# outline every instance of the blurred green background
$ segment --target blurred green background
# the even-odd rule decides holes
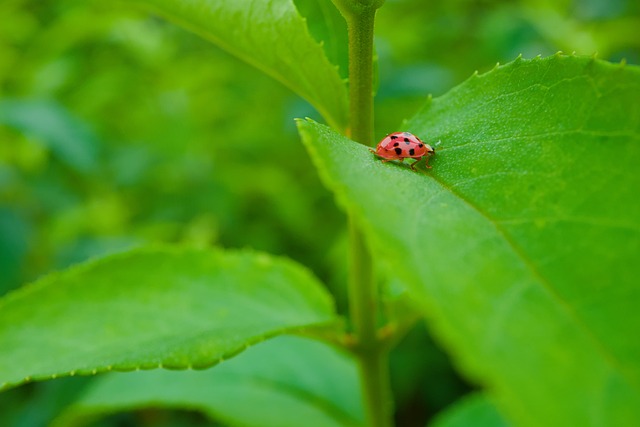
[[[1,0],[0,5],[0,295],[47,272],[112,252],[156,242],[205,246],[250,247],[290,257],[310,267],[335,293],[344,310],[345,241],[343,216],[334,205],[332,196],[323,188],[297,136],[293,118],[308,116],[320,119],[310,106],[274,81],[194,35],[126,3],[70,0]],[[376,137],[398,130],[402,120],[411,116],[430,94],[439,96],[477,71],[483,72],[519,56],[551,55],[559,50],[640,64],[640,3],[636,0],[524,0],[520,1],[462,0],[388,0],[378,14],[376,41],[379,74],[376,103]],[[399,425],[424,425],[425,420],[471,388],[457,377],[446,358],[421,327],[413,331],[392,356]],[[27,386],[0,395],[0,426],[45,426],[49,416],[68,401],[84,380],[71,379]],[[151,412],[109,418],[101,425],[206,425],[205,419],[193,414]],[[308,1],[298,0],[302,13],[311,13]]]

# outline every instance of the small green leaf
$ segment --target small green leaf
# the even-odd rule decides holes
[[[348,111],[346,86],[340,77],[336,64],[330,63],[321,45],[310,36],[305,21],[296,10],[293,0],[134,0],[134,2],[147,5],[175,22],[213,42],[229,52],[273,77],[310,102],[334,128],[342,130],[346,128]]]
[[[289,261],[251,252],[226,253],[221,251],[175,250],[139,250],[112,256],[52,275],[7,295],[0,303],[0,389],[31,380],[43,380],[65,375],[90,374],[102,371],[165,368],[179,369],[208,367],[242,350],[248,345],[282,332],[295,330],[336,320],[330,297],[307,271]]]
[[[404,128],[433,144],[441,140],[429,173],[413,172],[405,166],[380,162],[365,148],[315,123],[299,122],[300,131],[328,185],[362,225],[378,256],[402,279],[466,374],[491,387],[507,415],[523,425],[632,425],[640,423],[640,340],[636,339],[640,316],[640,263],[636,262],[640,247],[640,173],[640,70],[586,58],[555,56],[547,59],[519,60],[468,81],[430,104]]]
[[[300,337],[282,336],[248,349],[237,357],[209,370],[173,372],[160,370],[130,373],[113,373],[97,378],[84,395],[56,420],[55,426],[79,425],[82,420],[117,412],[154,407],[168,407],[202,411],[210,417],[227,425],[266,427],[296,427],[302,424],[311,427],[349,427],[362,426],[364,416],[360,399],[358,375],[353,360],[325,344]]]
[[[99,151],[99,140],[92,130],[83,122],[68,111],[61,105],[53,101],[38,99],[2,99],[0,103],[0,124],[16,129],[28,137],[33,139],[47,148],[63,163],[80,172],[88,172],[96,167]]]
[[[478,393],[465,398],[446,409],[443,413],[439,414],[435,420],[428,425],[431,427],[508,427],[509,425],[504,419],[490,400],[485,395]]]

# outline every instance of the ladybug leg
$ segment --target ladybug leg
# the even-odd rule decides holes
[[[418,158],[417,160],[410,165],[411,169],[415,171],[416,170],[415,167],[422,159],[423,158]]]
[[[428,163],[430,156],[425,156],[425,164],[426,168],[430,169],[432,168]]]
[[[429,157],[425,155],[417,159],[411,166],[412,170],[416,171],[415,167],[418,163],[424,159],[425,161],[425,166],[427,169],[431,169],[432,167],[428,165],[428,163]]]

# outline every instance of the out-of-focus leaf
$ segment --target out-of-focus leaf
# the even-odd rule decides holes
[[[46,100],[30,100],[6,99],[0,101],[0,125],[4,125],[15,129],[43,144],[53,153],[60,162],[64,163],[78,171],[88,172],[97,165],[99,142],[96,136],[85,123],[73,116],[58,103]]]
[[[635,339],[640,321],[640,263],[636,262],[640,247],[640,175],[637,170],[640,159],[640,70],[590,59],[557,55],[546,59],[518,60],[468,81],[427,105],[405,128],[433,144],[442,139],[430,173],[416,173],[400,165],[381,163],[365,148],[313,122],[299,122],[300,130],[327,184],[362,225],[380,260],[387,262],[405,283],[466,374],[490,386],[506,415],[523,425],[632,425],[640,422],[640,340]]]
[[[172,250],[139,250],[112,256],[49,276],[7,295],[0,302],[0,389],[31,380],[43,380],[66,375],[83,375],[112,370],[152,369],[161,367],[179,369],[208,367],[258,341],[280,333],[335,321],[332,301],[315,278],[295,263],[252,252],[227,253],[220,251]]]
[[[28,250],[28,240],[30,236],[30,230],[27,223],[15,212],[0,206],[0,295],[2,295],[7,291],[17,284],[17,280]]]
[[[267,427],[296,427],[302,424],[311,427],[347,427],[362,426],[364,417],[360,397],[357,370],[352,360],[345,355],[322,343],[298,337],[282,336],[250,348],[235,358],[206,371],[189,371],[173,372],[161,370],[131,373],[112,373],[96,379],[94,383],[81,398],[56,420],[55,426],[76,426],[84,420],[116,412],[153,407],[168,407],[200,410],[212,418],[229,425]]]
[[[341,79],[336,66],[329,61],[321,45],[311,37],[304,21],[296,9],[293,0],[134,0],[134,2],[150,6],[170,19],[210,40],[231,53],[275,78],[311,103],[333,127],[343,130],[347,127],[347,103],[346,86]]]
[[[331,63],[338,65],[338,70],[342,78],[348,79],[348,38],[347,27],[345,19],[334,5],[331,0],[294,0],[297,9],[306,21],[310,33],[316,40],[320,41],[327,56]]]
[[[4,427],[20,427],[45,426],[50,427],[52,420],[79,398],[93,377],[67,377],[42,383],[34,387],[20,387],[2,392],[0,396],[0,424]]]
[[[464,398],[446,410],[435,419],[429,426],[434,427],[508,427],[509,425],[489,399],[484,394],[476,394]]]

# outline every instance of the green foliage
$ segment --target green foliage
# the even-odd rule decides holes
[[[324,253],[332,250],[342,219],[315,175],[290,117],[314,114],[309,107],[271,79],[185,31],[128,6],[95,2],[44,2],[35,9],[28,0],[0,4],[0,34],[0,63],[12,68],[0,75],[5,113],[18,106],[30,127],[0,126],[0,270],[0,291],[31,281],[40,275],[84,260],[144,244],[169,242],[230,247],[251,247],[268,252],[289,255],[315,269],[324,279],[332,276]],[[97,164],[84,173],[70,166],[71,156],[55,150],[54,131],[63,127],[65,135],[81,134],[78,122],[98,134]],[[69,153],[84,153],[84,138],[72,138]],[[53,117],[71,119],[58,121],[43,132],[43,124]],[[289,156],[265,148],[275,144]],[[258,99],[268,99],[270,107],[265,109]],[[23,22],[18,32],[13,24]]]
[[[282,336],[251,348],[234,358],[211,370],[192,372],[149,371],[145,372],[108,374],[98,378],[83,394],[79,400],[56,420],[54,427],[76,425],[89,418],[133,408],[166,407],[196,409],[228,425],[275,427],[299,426],[302,419],[309,427],[353,427],[362,425],[363,415],[358,393],[357,371],[351,359],[325,344],[297,337]]]
[[[269,336],[306,327],[336,321],[329,297],[309,273],[291,262],[249,252],[233,253],[208,251],[148,250],[113,256],[45,278],[5,297],[0,305],[0,387],[13,386],[25,381],[79,374],[84,375],[104,371],[160,368],[184,369],[208,367]],[[45,357],[33,349],[47,349]]]
[[[329,187],[335,191],[340,203],[356,215],[373,244],[378,259],[385,260],[391,273],[403,279],[410,294],[417,300],[469,375],[490,386],[510,415],[522,425],[586,425],[603,416],[614,425],[624,425],[640,418],[639,343],[631,338],[637,325],[629,321],[640,310],[638,280],[640,266],[631,259],[640,248],[640,231],[637,226],[640,204],[634,194],[640,186],[640,177],[635,171],[640,152],[637,133],[640,128],[640,70],[589,59],[559,56],[545,59],[519,60],[481,76],[475,76],[443,97],[433,100],[405,126],[407,130],[429,137],[428,142],[442,141],[429,174],[413,173],[402,165],[382,164],[364,148],[313,122],[299,122],[301,133]]]
[[[422,427],[436,414],[436,425],[543,425],[638,425],[638,345],[633,328],[637,310],[638,201],[638,69],[565,56],[511,63],[456,86],[476,70],[486,71],[517,56],[551,55],[560,50],[638,64],[640,11],[634,1],[597,2],[390,0],[376,13],[376,136],[408,129],[437,147],[432,169],[422,176],[398,165],[383,164],[336,133],[356,135],[346,116],[347,36],[344,19],[332,4],[351,4],[357,0],[189,1],[145,0],[118,3],[68,0],[9,0],[0,4],[0,294],[57,269],[132,247],[169,242],[203,249],[142,251],[110,257],[43,278],[0,299],[0,383],[114,369],[203,366],[234,356],[209,370],[170,372],[164,370],[67,378],[12,387],[0,394],[0,426],[16,427],[58,424],[84,424],[107,413],[115,415],[95,425],[192,426],[209,420],[171,408],[198,410],[227,425],[300,425],[366,425],[353,359],[318,342],[279,336],[242,351],[245,346],[300,327],[357,350],[358,334],[337,336],[333,303],[316,279],[291,262],[251,252],[207,248],[252,248],[289,257],[310,268],[330,289],[340,312],[346,308],[347,249],[343,217],[323,187],[297,135],[292,117],[319,117],[304,97],[335,130],[301,124],[325,180],[365,228],[378,272],[388,276],[377,333],[392,350],[390,358],[397,426]],[[154,11],[225,49],[220,50],[148,12]],[[428,337],[421,324],[402,336],[420,315],[436,336]],[[407,123],[429,93],[440,95]],[[469,398],[461,396],[477,387],[485,389]]]
[[[258,0],[227,0],[214,2],[206,0],[135,0],[148,5],[189,29],[209,39],[235,55],[277,79],[314,105],[332,126],[342,129],[346,127],[347,113],[346,89],[338,74],[336,66],[329,62],[322,48],[310,35],[292,0],[282,0],[265,2]]]
[[[430,427],[466,427],[470,426],[479,427],[509,427],[506,422],[497,411],[495,407],[487,397],[481,394],[477,394],[467,397],[440,415],[434,422],[430,424]]]
[[[97,161],[99,144],[96,136],[87,128],[85,124],[74,117],[58,105],[52,102],[41,101],[1,100],[0,105],[0,123],[23,133],[49,146],[47,148],[64,163],[77,171],[86,173],[97,165]]]

